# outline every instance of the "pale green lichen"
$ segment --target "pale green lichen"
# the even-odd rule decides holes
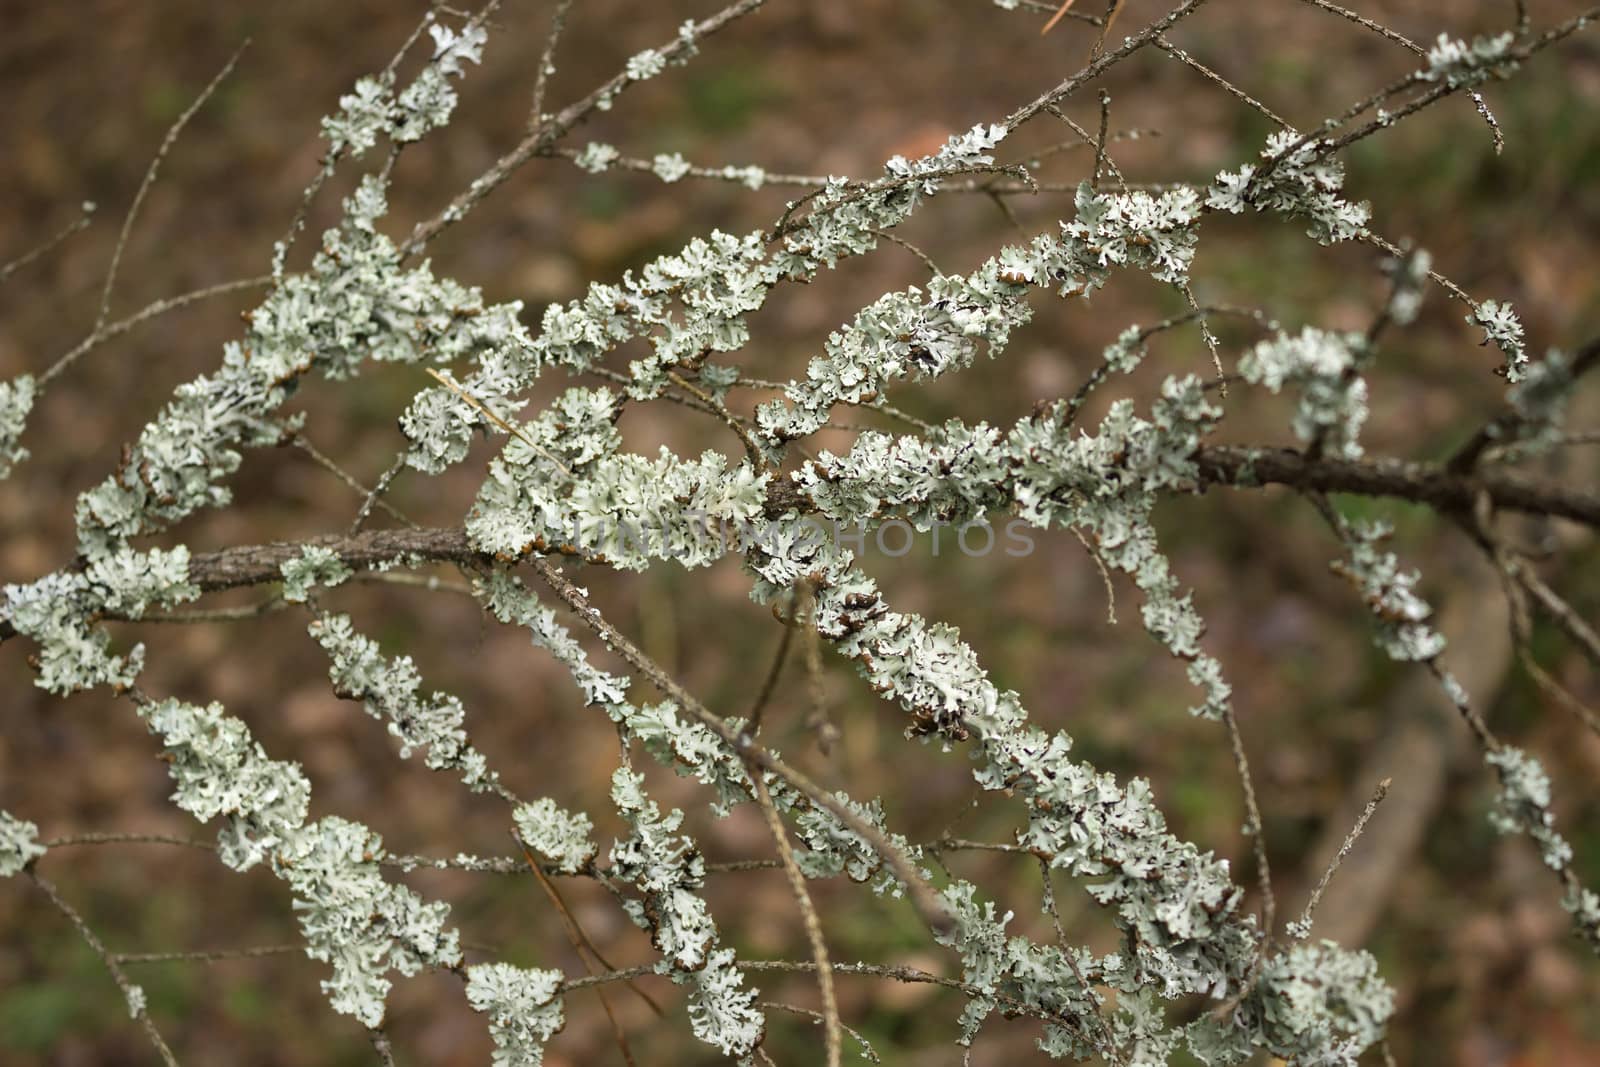
[[[459,934],[444,927],[448,904],[427,902],[411,889],[385,881],[378,866],[385,854],[379,836],[361,824],[332,816],[308,824],[310,785],[298,765],[270,759],[242,721],[227,716],[219,703],[204,707],[168,700],[140,707],[147,725],[163,742],[177,806],[204,823],[220,817],[219,856],[231,868],[242,871],[264,863],[291,888],[307,955],[333,965],[333,976],[322,983],[333,1007],[374,1027],[382,1022],[392,969],[411,976],[426,967],[453,966],[460,962]]]
[[[652,170],[662,181],[668,184],[674,183],[690,172],[691,166],[679,153],[657,154],[652,161]]]
[[[1528,364],[1515,383],[1507,390],[1507,401],[1516,418],[1512,421],[1491,423],[1500,454],[1509,461],[1520,461],[1544,454],[1562,442],[1568,405],[1574,384],[1570,360],[1562,352],[1551,349],[1543,360]]]
[[[1523,326],[1513,307],[1508,303],[1486,300],[1474,306],[1466,321],[1482,328],[1484,332],[1484,344],[1493,344],[1506,356],[1505,373],[1508,381],[1516,383],[1521,380],[1528,363]]]
[[[1470,44],[1441,33],[1427,54],[1429,67],[1419,75],[1423,80],[1443,83],[1454,89],[1473,87],[1491,79],[1503,79],[1515,72],[1519,64],[1512,52],[1514,33],[1507,31],[1492,37],[1475,37]]]
[[[1446,645],[1445,638],[1430,625],[1432,610],[1429,604],[1414,592],[1420,576],[1414,571],[1402,571],[1397,557],[1392,553],[1381,551],[1379,547],[1392,533],[1392,528],[1383,523],[1358,523],[1351,526],[1348,542],[1349,560],[1338,568],[1356,584],[1377,624],[1376,637],[1378,643],[1391,658],[1404,661],[1428,661],[1440,654]]]
[[[522,843],[550,861],[559,872],[573,874],[584,868],[595,855],[597,848],[589,837],[594,825],[586,814],[567,812],[549,798],[542,798],[531,803],[518,806],[513,815]]]
[[[1354,1067],[1362,1053],[1382,1038],[1395,1006],[1394,992],[1378,976],[1376,962],[1369,953],[1346,951],[1328,940],[1315,945],[1294,945],[1269,958],[1263,966],[1256,987],[1238,1011],[1241,1018],[1261,1046],[1292,1063],[1333,1067]]]
[[[1554,827],[1554,816],[1550,809],[1551,787],[1548,776],[1539,762],[1516,747],[1506,746],[1485,755],[1485,761],[1496,770],[1501,786],[1489,821],[1500,833],[1523,833],[1535,842],[1546,865],[1559,871],[1572,861],[1573,849]]]
[[[545,1045],[565,1024],[563,1005],[559,992],[564,977],[560,971],[525,969],[502,963],[472,965],[467,968],[466,996],[472,1009],[489,1016],[489,1029],[495,1045],[492,1062],[497,1067],[538,1067],[542,1062]]]
[[[125,655],[112,652],[110,634],[87,620],[107,614],[136,620],[152,607],[167,608],[194,598],[200,593],[188,576],[189,550],[181,545],[171,550],[153,549],[141,553],[121,544],[93,557],[80,572],[56,572],[29,584],[5,585],[0,617],[39,644],[35,684],[49,692],[63,695],[103,685],[124,688],[132,685],[143,665],[144,647],[136,644]]]
[[[36,859],[46,854],[47,849],[38,843],[38,827],[32,822],[20,819],[0,809],[0,877],[14,877]]]
[[[426,749],[424,761],[430,769],[455,771],[473,792],[493,791],[498,786],[498,775],[488,768],[486,757],[471,745],[464,727],[465,710],[458,698],[446,693],[421,694],[421,676],[410,657],[385,658],[374,641],[356,632],[348,615],[321,614],[308,629],[330,658],[329,677],[338,696],[362,701],[369,714],[387,723],[388,730],[400,743],[400,756],[407,759],[418,749]]]
[[[955,175],[992,169],[1007,127],[979,124],[922,159],[891,158],[873,183],[832,179],[783,230],[699,238],[524,324],[519,303],[496,304],[408,259],[386,234],[387,183],[371,174],[357,184],[307,272],[283,276],[215,373],[189,382],[141,435],[119,470],[79,500],[80,570],[5,589],[4,620],[40,644],[40,684],[57,692],[134,680],[141,650],[118,656],[90,617],[139,614],[193,597],[185,550],[136,552],[128,542],[225,502],[243,449],[283,443],[296,422],[279,411],[295,384],[313,371],[347,379],[368,360],[472,364],[460,387],[419,392],[401,421],[412,468],[434,474],[465,459],[475,433],[504,431],[546,366],[583,373],[630,341],[647,350],[630,364],[623,388],[570,389],[505,439],[466,521],[473,548],[508,559],[563,546],[632,570],[666,559],[701,567],[739,551],[765,604],[807,587],[815,600],[804,623],[858,665],[874,691],[908,711],[911,732],[969,746],[978,785],[1020,804],[1017,845],[1082,883],[1121,931],[1125,950],[1100,957],[1007,932],[1013,916],[953,876],[941,892],[954,924],[942,934],[970,991],[961,1036],[969,1044],[993,1012],[1020,1005],[1052,1019],[1098,1018],[1127,1062],[1165,1062],[1183,1042],[1205,1064],[1237,1063],[1257,1047],[1302,1064],[1347,1064],[1381,1037],[1393,1000],[1370,957],[1327,944],[1291,946],[1252,969],[1263,940],[1225,861],[1172,834],[1143,779],[1119,780],[1071,757],[1071,738],[1032,725],[1017,693],[999,689],[957,629],[891,608],[848,551],[818,535],[809,513],[859,524],[973,524],[1000,510],[1041,529],[1070,527],[1141,589],[1143,622],[1203,692],[1196,713],[1220,719],[1231,696],[1219,664],[1202,649],[1203,621],[1157,540],[1151,516],[1158,500],[1199,487],[1195,454],[1222,414],[1197,377],[1168,377],[1146,414],[1125,398],[1087,429],[1067,403],[1048,404],[1008,429],[950,421],[921,435],[860,434],[845,453],[823,452],[790,479],[792,513],[767,513],[787,442],[822,428],[842,403],[872,404],[892,383],[950,375],[1006,348],[1037,289],[1086,298],[1124,269],[1187,292],[1203,212],[1271,211],[1302,220],[1321,243],[1362,237],[1370,211],[1343,198],[1343,171],[1324,142],[1283,130],[1269,139],[1260,163],[1155,194],[1081,186],[1060,230],[1002,250],[979,268],[875,299],[836,331],[805,374],[757,412],[760,462],[626,452],[615,423],[624,402],[656,398],[683,374],[723,400],[740,370],[707,357],[745,349],[752,316],[775,288],[866,252]],[[310,783],[295,764],[270,759],[240,720],[170,699],[140,710],[167,750],[178,807],[221,824],[220,858],[236,870],[264,864],[291,887],[310,955],[334,965],[327,987],[336,1009],[379,1024],[393,973],[461,965],[459,941],[442,905],[382,879],[383,843],[369,828],[332,816],[308,824]],[[657,969],[687,987],[696,1037],[732,1057],[752,1055],[765,1021],[702,892],[707,868],[680,808],[662,810],[627,761],[612,778],[612,799],[626,829],[609,847],[605,873],[662,955]],[[630,703],[629,678],[604,671],[521,582],[496,568],[475,576],[474,593],[500,621],[525,627],[617,728],[629,760],[640,751],[707,786],[716,814],[751,800],[750,771],[730,744],[675,702]],[[499,784],[466,736],[460,700],[424,690],[410,658],[386,656],[343,615],[320,614],[312,625],[337,693],[359,700],[411,751],[481,791]],[[1364,409],[1358,338],[1311,330],[1262,342],[1241,364],[1248,381],[1299,391],[1294,432],[1351,458]],[[478,60],[485,32],[433,25],[434,57],[399,93],[388,75],[361,81],[324,126],[335,155],[412,141],[447,120],[456,101],[450,79]],[[497,1064],[536,1064],[563,1020],[560,972],[487,964],[467,968],[469,1004],[488,1015]],[[1428,661],[1443,647],[1409,574],[1377,546],[1380,532],[1358,527],[1347,568],[1380,621],[1380,643],[1397,658]],[[874,846],[775,776],[765,777],[773,804],[793,826],[804,875],[843,875],[893,897],[905,891]],[[1503,748],[1489,757],[1502,777],[1496,825],[1531,835],[1553,866],[1571,856],[1550,817],[1548,781],[1532,759]],[[1509,307],[1485,300],[1472,317],[1507,354],[1514,408],[1532,432],[1547,436],[1565,392],[1553,359],[1543,380],[1524,365],[1522,329]],[[595,863],[592,820],[544,798],[513,810],[521,840],[558,871],[576,873]],[[1455,88],[1501,72],[1505,45],[1444,43],[1429,54],[1429,77]],[[329,552],[310,549],[281,568],[287,600],[342,581],[349,569]],[[0,387],[0,464],[17,461],[31,378]],[[1105,1054],[1097,1028],[1047,1024],[1039,1047],[1054,1057]],[[624,74],[639,81],[694,52],[692,21],[672,45],[635,54]],[[1243,996],[1232,1017],[1175,1025],[1164,1001]],[[37,856],[32,825],[0,818],[0,874]],[[924,855],[890,830],[881,800],[834,796],[919,865]],[[1131,326],[1103,353],[1107,370],[1126,374],[1143,358],[1145,335]],[[1391,316],[1411,320],[1427,261],[1415,256],[1396,286]],[[1600,929],[1600,899],[1584,889],[1566,901],[1581,924]],[[675,182],[693,169],[677,152],[653,160],[657,176]],[[593,142],[575,160],[598,173],[619,154]],[[761,525],[761,537],[729,543],[722,530]],[[758,186],[762,169],[708,171]]]
[[[1288,385],[1300,395],[1291,427],[1301,442],[1320,441],[1339,458],[1356,459],[1363,453],[1357,437],[1368,415],[1366,382],[1357,373],[1367,357],[1367,344],[1361,334],[1330,332],[1307,326],[1297,336],[1281,333],[1256,345],[1239,362],[1239,371],[1248,382],[1264,386],[1276,395]]]
[[[349,578],[353,572],[331,549],[318,546],[307,546],[297,557],[282,564],[280,570],[283,577],[282,598],[293,603],[302,603],[307,600],[312,589],[317,587],[330,588],[341,584]]]
[[[1326,152],[1322,141],[1316,138],[1304,139],[1295,130],[1285,129],[1270,135],[1261,153],[1263,165],[1247,164],[1234,171],[1222,171],[1205,194],[1208,209],[1236,214],[1249,210],[1271,211],[1308,222],[1307,235],[1323,245],[1354,239],[1364,234],[1372,213],[1367,202],[1352,203],[1340,196],[1344,182],[1343,164]]]
[[[616,148],[603,142],[589,142],[574,160],[575,165],[590,173],[603,173],[621,155]]]
[[[34,403],[36,394],[35,381],[31,375],[23,374],[9,381],[0,382],[0,480],[8,477],[12,470],[29,456],[29,451],[17,442],[26,428],[26,421]]]

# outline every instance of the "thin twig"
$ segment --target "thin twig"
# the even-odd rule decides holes
[[[553,883],[543,873],[528,847],[514,829],[510,834],[526,858],[527,866],[554,905],[570,944],[587,972],[592,975],[597,972],[584,951],[586,946],[597,962],[608,971],[616,970],[595,947],[569,910]],[[603,987],[597,987],[597,992],[620,1052],[628,1067],[636,1067],[626,1035],[617,1018]],[[646,995],[631,981],[627,984],[641,996]]]
[[[1535,659],[1526,644],[1519,644],[1518,657],[1531,678],[1540,689],[1570,711],[1590,733],[1600,736],[1600,714],[1586,705],[1564,685],[1541,666]]]
[[[746,451],[748,459],[758,472],[765,473],[771,466],[760,443],[755,440],[742,421],[733,415],[719,399],[690,382],[676,371],[667,371],[667,377],[673,384],[699,401],[713,412],[738,436]]]
[[[214,851],[216,846],[211,842],[172,835],[129,832],[91,832],[65,836],[42,842],[43,847],[49,848],[109,844],[162,844]]]
[[[1241,784],[1252,845],[1258,869],[1257,873],[1262,900],[1262,915],[1261,926],[1263,937],[1244,984],[1247,988],[1267,953],[1272,937],[1276,911],[1276,902],[1265,844],[1264,826],[1235,711],[1229,702],[1223,712],[1223,719],[1229,735],[1230,749]]]
[[[369,1039],[382,1064],[386,1067],[397,1067],[390,1039],[383,1029],[375,1027],[368,1030]]]
[[[1592,732],[1600,736],[1600,717],[1536,662],[1531,649],[1533,624],[1529,607],[1529,595],[1600,665],[1600,638],[1566,601],[1540,579],[1527,560],[1507,547],[1492,529],[1493,509],[1487,495],[1480,495],[1470,516],[1458,512],[1452,517],[1483,549],[1498,573],[1509,608],[1508,617],[1512,642],[1519,660],[1538,687],[1576,715],[1580,722]]]
[[[1128,56],[1141,49],[1202,7],[1209,0],[1185,0],[1160,19],[1125,40],[1122,45],[1109,52],[1100,52],[1084,67],[1029,103],[1017,109],[1005,118],[1004,125],[1007,131],[1012,131],[1033,118],[1041,111],[1076,92],[1079,88]]]
[[[945,274],[932,258],[911,242],[887,230],[873,229],[869,231],[877,237],[895,244],[905,249],[921,261],[935,278],[940,277]]]
[[[1094,563],[1102,581],[1107,601],[1107,621],[1109,625],[1117,625],[1115,588],[1109,571],[1100,552],[1078,526],[1071,526],[1071,531]]]
[[[1098,54],[1102,48],[1117,18],[1123,7],[1125,0],[1107,0],[1107,13],[1099,34],[1090,55]]]
[[[815,613],[817,608],[816,587],[809,579],[803,579],[796,583],[793,619],[805,628],[801,638],[810,704],[805,726],[816,736],[819,749],[824,756],[830,755],[834,744],[839,740],[840,732],[829,718],[821,646],[821,636],[815,624]]]
[[[1102,88],[1099,93],[1100,111],[1100,122],[1097,135],[1094,142],[1095,154],[1091,182],[1091,186],[1095,191],[1099,190],[1101,174],[1107,160],[1106,153],[1109,123],[1110,94]]]
[[[1004,196],[985,185],[977,188],[986,194],[1011,227],[1018,233],[1026,233],[1026,228],[1009,202]]]
[[[1325,0],[1302,0],[1305,2],[1343,18],[1405,47],[1415,55],[1421,57],[1426,57],[1426,50],[1406,36],[1369,18]]]
[[[1055,1023],[1078,1027],[1082,1022],[1075,1016],[1054,1013],[996,990],[940,975],[911,966],[874,964],[863,962],[834,962],[832,966],[835,973],[888,979],[913,984],[927,984],[962,993],[967,996],[991,999],[1008,1012]],[[562,995],[600,984],[629,980],[658,973],[653,966],[645,965],[601,975],[567,979],[560,984]],[[741,970],[756,973],[815,973],[815,964],[811,961],[736,959],[733,964]]]
[[[1336,854],[1330,861],[1321,878],[1309,898],[1298,925],[1297,936],[1303,938],[1309,936],[1314,912],[1331,880],[1353,847],[1380,804],[1386,798],[1392,779],[1386,778],[1380,782]]]
[[[961,992],[968,996],[981,996],[993,1000],[1008,1012],[1081,1028],[1081,1020],[1075,1016],[1050,1012],[1027,1002],[995,991],[992,986],[984,987],[939,975],[911,966],[881,965],[862,962],[842,963],[836,962],[832,965],[836,974],[870,976],[917,984],[929,984]],[[736,967],[749,972],[806,973],[814,971],[815,965],[809,961],[763,960],[737,960]]]
[[[402,451],[380,475],[372,488],[366,495],[361,506],[348,528],[348,534],[353,537],[360,533],[361,529],[382,497],[387,492],[395,478],[403,471],[406,465],[406,453]]]
[[[819,192],[831,181],[827,175],[775,172],[764,168],[729,164],[720,167],[690,164],[680,177],[723,182],[738,185],[752,185],[752,175],[759,174],[759,187],[774,186],[788,186],[805,187]],[[606,163],[606,170],[617,169],[638,173],[657,174],[657,166],[654,160],[618,154]],[[582,150],[554,146],[541,154],[546,156],[565,159],[576,163],[586,155]],[[861,181],[853,181],[846,184],[859,185]]]
[[[201,609],[167,612],[147,612],[141,615],[137,621],[142,622],[180,624],[246,621],[279,611],[289,605],[281,596],[272,596],[252,604],[233,608]]]
[[[1518,582],[1539,604],[1549,616],[1576,643],[1595,666],[1600,667],[1600,634],[1584,620],[1582,616],[1532,570],[1527,565],[1518,565],[1514,572],[1514,576]]]
[[[1087,997],[1093,1002],[1097,999],[1078,966],[1073,947],[1069,942],[1062,923],[1056,901],[1050,861],[1045,856],[1036,856],[1041,875],[1042,894],[1042,906],[1050,918],[1062,958],[1066,961],[1075,978]],[[1099,1050],[1108,1063],[1115,1065],[1123,1063],[1122,1052],[1106,1019],[1097,1010],[1094,1015],[1101,1044]]]
[[[1043,855],[1035,857],[1041,874],[1041,902],[1043,910],[1050,918],[1058,947],[1065,953],[1070,954],[1070,946],[1064,929],[1055,898],[1050,861]]]
[[[1291,124],[1266,105],[1217,72],[1194,58],[1185,50],[1173,44],[1164,37],[1157,37],[1153,43],[1155,47],[1192,69],[1280,127],[1286,129],[1291,128]]]
[[[420,588],[429,591],[444,591],[475,598],[475,592],[469,584],[442,578],[436,575],[420,575],[394,571],[377,572],[371,571],[352,575],[349,580],[379,584],[387,584]]]
[[[175,951],[151,953],[119,953],[114,956],[119,964],[141,965],[174,962],[214,962],[235,959],[259,958],[299,953],[303,954],[306,950],[304,945],[280,945],[258,946],[227,949]]]
[[[1600,444],[1600,431],[1581,431],[1562,435],[1554,440],[1557,445],[1566,446]]]
[[[157,177],[161,164],[186,125],[231,72],[250,42],[247,38],[218,73],[168,130],[156,154],[150,163],[134,199],[125,217],[106,276],[92,334],[97,334],[105,324],[109,313],[112,295],[121,260],[133,225],[147,194]]]
[[[94,202],[84,201],[80,216],[39,245],[21,254],[14,259],[0,266],[0,283],[4,282],[11,274],[49,252],[89,225],[95,208]]]
[[[1120,188],[1125,192],[1130,188],[1125,177],[1112,159],[1105,154],[1103,144],[1100,138],[1090,134],[1083,126],[1069,116],[1058,105],[1052,104],[1046,107],[1047,111],[1070,128],[1079,138],[1082,144],[1096,151],[1095,165],[1097,169],[1103,164],[1117,180]],[[998,183],[992,183],[985,188],[992,193],[1002,188]],[[997,195],[996,200],[1009,214],[1010,208]],[[1036,189],[1043,190],[1048,188],[1048,184],[1039,184]]]
[[[550,31],[547,36],[545,46],[539,60],[532,97],[531,112],[528,125],[528,132],[533,133],[544,121],[543,106],[549,76],[554,73],[554,56],[565,26],[568,15],[574,0],[558,0],[552,15]]]
[[[1215,381],[1223,398],[1228,396],[1227,388],[1228,380],[1222,362],[1219,343],[1210,329],[1206,311],[1199,303],[1189,282],[1185,281],[1181,289],[1198,322],[1202,339],[1210,355],[1215,373]]]
[[[784,871],[799,909],[817,976],[825,1034],[825,1061],[828,1067],[838,1067],[841,1053],[840,1021],[830,961],[820,922],[803,874],[798,866],[783,823],[766,785],[762,772],[753,762],[747,762],[747,772],[752,788],[752,793],[772,835]]]
[[[792,613],[791,618],[784,621],[783,630],[778,646],[762,686],[746,718],[748,732],[753,736],[758,734],[762,724],[762,716],[774,693],[783,669],[792,640],[795,627]]]
[[[1092,142],[1086,143],[1080,136],[1073,139],[1062,141],[1026,153],[1026,163],[1031,166],[1039,164],[1046,159],[1059,154],[1095,147]],[[1111,132],[1107,139],[1107,144],[1112,144],[1151,138],[1158,138],[1163,135],[1161,129],[1150,127],[1134,127]]]

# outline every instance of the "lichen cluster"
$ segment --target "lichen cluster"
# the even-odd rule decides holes
[[[926,854],[890,830],[881,799],[834,795],[938,887],[950,926],[937,931],[969,995],[958,1039],[969,1045],[993,1014],[1027,1012],[1047,1021],[1039,1047],[1052,1056],[1157,1064],[1184,1046],[1204,1064],[1239,1064],[1257,1048],[1302,1064],[1351,1064],[1382,1036],[1394,1001],[1371,956],[1327,943],[1283,946],[1248,910],[1226,860],[1170,831],[1148,782],[1117,778],[1072,755],[1072,738],[1033,725],[1018,693],[999,689],[957,629],[890,606],[856,557],[817,523],[971,527],[1005,515],[1039,531],[1071,529],[1140,590],[1143,626],[1198,687],[1195,715],[1224,721],[1233,693],[1151,519],[1160,500],[1204,486],[1197,457],[1226,413],[1212,385],[1188,371],[1168,375],[1148,404],[1117,398],[1095,425],[1080,425],[1081,398],[1053,402],[1006,428],[952,421],[911,435],[860,432],[846,450],[783,466],[843,406],[873,404],[902,383],[954,374],[1001,355],[1042,294],[1087,301],[1119,272],[1143,274],[1192,302],[1188,287],[1208,214],[1265,211],[1299,222],[1323,245],[1366,236],[1371,209],[1344,196],[1344,172],[1323,138],[1275,132],[1255,161],[1155,193],[1084,183],[1055,229],[1003,249],[975,269],[872,299],[831,334],[805,372],[756,410],[744,455],[628,452],[615,425],[620,411],[692,380],[720,405],[739,379],[752,316],[779,289],[864,254],[957,176],[992,172],[1011,126],[983,123],[921,159],[891,158],[873,181],[833,179],[770,231],[707,235],[527,320],[519,303],[487,304],[477,289],[437,275],[386,232],[388,168],[363,175],[306,271],[288,273],[279,247],[276,283],[214,372],[183,385],[75,512],[82,566],[5,588],[0,618],[38,646],[37,685],[59,695],[102,686],[129,692],[169,763],[176,806],[219,828],[219,857],[235,871],[264,865],[289,888],[308,954],[333,968],[325,987],[333,1008],[378,1027],[394,974],[446,967],[464,975],[467,1001],[487,1018],[498,1064],[537,1064],[565,1017],[562,973],[495,963],[466,965],[447,907],[384,877],[384,844],[369,827],[333,815],[309,822],[310,783],[296,764],[273,759],[225,709],[139,693],[142,647],[118,652],[100,619],[131,619],[196,598],[188,550],[134,547],[201,509],[225,507],[246,450],[280,444],[299,428],[283,403],[309,377],[352,378],[371,360],[452,366],[458,377],[417,393],[400,419],[406,465],[429,475],[461,463],[479,434],[503,439],[463,524],[480,563],[470,576],[483,609],[560,662],[624,745],[610,800],[627,831],[609,844],[593,840],[594,820],[550,797],[516,798],[469,739],[461,700],[425,689],[418,669],[321,605],[352,571],[334,551],[313,546],[281,567],[283,599],[305,607],[333,689],[385,723],[401,754],[509,801],[508,823],[532,856],[555,872],[604,878],[660,954],[656,970],[688,988],[693,1033],[721,1053],[747,1060],[762,1040],[766,1020],[703,892],[707,871],[683,810],[662,808],[630,761],[644,755],[702,783],[717,815],[767,794],[796,839],[805,878],[847,877],[894,898],[910,891],[872,843],[781,775],[754,769],[737,745],[674,701],[632,702],[629,677],[603,670],[513,568],[520,559],[561,546],[611,568],[700,567],[739,554],[756,601],[781,607],[807,589],[805,624],[907,716],[907,733],[968,751],[981,789],[1021,802],[1015,844],[1079,883],[1121,932],[1120,948],[1102,955],[1022,937],[979,886],[933,869]],[[1289,433],[1310,448],[1359,459],[1371,347],[1366,337],[1307,326],[1274,332],[1236,360],[1242,382],[1295,397]],[[486,31],[475,21],[458,30],[433,24],[434,56],[403,89],[391,72],[360,80],[323,127],[331,156],[357,160],[383,141],[402,146],[447,123],[457,100],[452,81],[480,58]],[[1343,567],[1375,619],[1380,646],[1400,661],[1434,661],[1444,640],[1378,527],[1351,527]],[[1504,443],[1536,448],[1556,435],[1570,379],[1560,354],[1530,366],[1514,311],[1486,299],[1469,316],[1507,356],[1516,421]],[[1531,756],[1505,746],[1486,753],[1501,782],[1495,827],[1532,837],[1552,867],[1565,868],[1572,851],[1554,827],[1548,778]],[[1510,38],[1465,45],[1442,38],[1415,78],[1456,90],[1511,73]],[[581,374],[630,341],[645,348],[618,385],[571,387],[523,418],[543,373]],[[36,390],[25,375],[0,387],[0,475],[28,455],[18,442]],[[33,825],[0,813],[0,875],[14,875],[43,854]],[[633,55],[623,81],[649,79],[693,53],[699,31],[688,22],[674,45]],[[1390,313],[1401,325],[1413,318],[1430,262],[1417,253],[1401,265]],[[1150,334],[1131,326],[1106,351],[1095,384],[1136,369]],[[1232,1008],[1181,1024],[1165,1005],[1195,994]],[[1578,887],[1568,897],[1580,925],[1600,929],[1600,900]],[[596,174],[620,158],[612,146],[590,142],[573,161]],[[653,172],[674,183],[693,168],[676,152],[654,157]],[[761,168],[727,168],[725,176],[760,186]]]

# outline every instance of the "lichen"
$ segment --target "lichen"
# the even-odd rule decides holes
[[[37,858],[46,854],[47,849],[38,843],[38,826],[32,822],[20,819],[8,812],[0,810],[0,877],[14,877]]]

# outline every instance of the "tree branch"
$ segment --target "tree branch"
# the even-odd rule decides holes
[[[1568,519],[1600,530],[1600,494],[1581,492],[1504,469],[1455,474],[1446,465],[1414,463],[1385,459],[1355,461],[1324,457],[1313,459],[1292,449],[1210,445],[1194,454],[1203,483],[1245,488],[1276,484],[1298,489],[1396,498],[1427,505],[1441,512],[1469,510],[1480,493],[1497,509]],[[437,562],[491,562],[490,555],[473,548],[462,528],[408,528],[368,531],[349,536],[334,534],[313,536],[299,541],[240,546],[191,556],[189,579],[207,592],[279,581],[281,566],[311,547],[329,548],[352,570],[366,570],[401,557]],[[814,510],[802,490],[786,478],[777,478],[768,486],[766,508],[769,517]],[[540,554],[585,555],[578,547],[534,541],[531,549]],[[0,642],[17,635],[10,623],[0,619]]]
[[[1397,498],[1428,505],[1441,512],[1470,510],[1478,493],[1486,493],[1496,509],[1570,519],[1600,529],[1600,495],[1581,492],[1502,469],[1470,475],[1452,473],[1445,466],[1383,459],[1355,461],[1330,458],[1312,459],[1292,449],[1214,446],[1201,448],[1194,457],[1205,482],[1240,487],[1278,483],[1292,488]]]

